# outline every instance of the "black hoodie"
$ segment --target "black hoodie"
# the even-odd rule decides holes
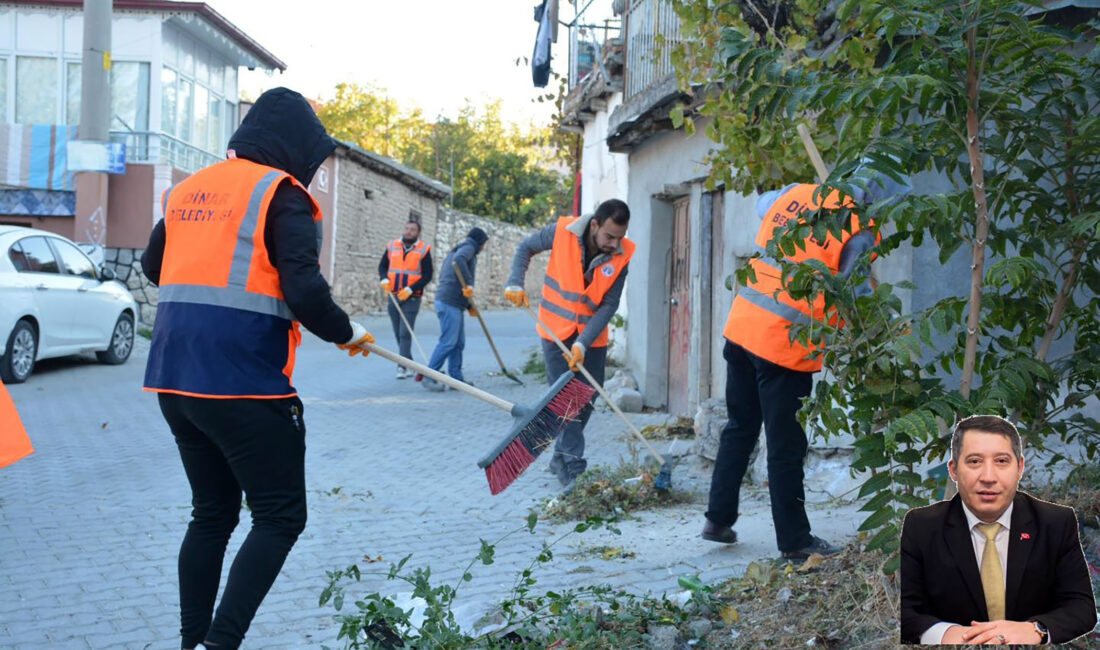
[[[276,191],[269,208],[264,235],[270,261],[278,271],[285,302],[302,325],[328,342],[343,343],[352,337],[349,316],[333,301],[330,289],[320,270],[318,241],[310,200],[304,191],[285,181]],[[229,141],[229,149],[237,157],[286,171],[305,186],[309,185],[317,169],[336,147],[336,141],[330,137],[306,100],[299,94],[285,88],[276,88],[261,94]],[[154,228],[141,263],[144,273],[154,284],[158,284],[165,243],[165,228],[162,220]]]

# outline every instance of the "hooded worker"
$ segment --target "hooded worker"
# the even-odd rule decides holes
[[[465,339],[463,312],[476,313],[469,300],[474,294],[477,258],[489,238],[481,228],[475,227],[468,232],[467,236],[450,251],[443,262],[435,298],[435,306],[441,329],[440,337],[428,365],[435,370],[440,370],[445,362],[448,366],[447,373],[454,379],[465,381],[462,368]],[[444,385],[426,377],[422,383],[425,388],[435,391],[444,391]],[[461,273],[461,278],[456,275],[455,265]]]
[[[319,266],[322,212],[307,188],[317,169],[336,147],[306,100],[294,91],[278,87],[261,95],[230,140],[227,160],[203,168],[163,194],[164,219],[155,226],[142,262],[143,272],[160,287],[158,310],[144,382],[145,390],[157,393],[160,407],[175,439],[192,492],[192,518],[179,551],[179,570],[182,647],[237,648],[306,522],[304,407],[292,383],[296,350],[301,340],[300,325],[351,354],[367,353],[361,346],[375,339],[336,305]],[[243,491],[253,525],[235,557],[216,615],[214,609],[226,546],[239,518]]]

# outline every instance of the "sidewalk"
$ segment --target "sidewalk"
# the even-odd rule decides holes
[[[175,448],[152,395],[141,391],[144,347],[127,364],[113,368],[86,359],[45,362],[26,384],[9,387],[38,452],[0,473],[0,648],[174,647],[177,642],[176,554],[189,514],[189,492]],[[385,574],[391,564],[412,553],[407,568],[431,566],[433,582],[456,584],[481,545],[524,526],[528,512],[558,493],[558,485],[542,457],[504,493],[492,497],[477,462],[510,428],[510,416],[458,392],[429,393],[410,379],[396,381],[392,364],[376,357],[351,359],[332,346],[308,335],[298,357],[295,382],[305,404],[310,521],[248,633],[245,648],[339,647],[333,609],[317,607],[327,571],[353,564]],[[621,537],[600,530],[572,536],[555,549],[555,560],[536,570],[537,591],[602,582],[641,591],[676,593],[678,576],[698,573],[706,583],[738,575],[753,560],[777,555],[766,488],[746,489],[737,545],[727,547],[699,539],[710,473],[695,456],[686,456],[673,472],[674,485],[695,495],[691,504],[644,513],[620,523]],[[534,534],[518,533],[497,545],[494,565],[473,567],[474,580],[459,587],[460,620],[471,622],[509,592],[519,571],[531,564],[543,544],[571,530],[572,524],[539,523]],[[533,403],[546,389],[527,377],[524,388],[490,372],[498,368],[476,321],[467,322],[466,375],[480,387],[513,402]],[[528,316],[520,311],[485,313],[498,348],[511,367],[519,368],[538,343]],[[589,464],[614,464],[630,459],[629,432],[609,410],[597,410],[587,428]],[[852,505],[837,504],[811,492],[810,516],[815,533],[838,544],[849,541],[860,518]],[[435,313],[422,311],[415,329],[429,355],[439,334]],[[399,594],[403,584],[367,576],[347,598],[376,591]],[[388,317],[359,318],[386,348],[395,348]],[[585,550],[603,544],[635,553],[631,558],[607,560]],[[660,414],[630,416],[639,427],[666,419]],[[244,521],[229,544],[232,556],[248,528]]]

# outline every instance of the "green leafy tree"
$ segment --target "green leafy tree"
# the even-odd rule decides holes
[[[571,180],[563,172],[552,126],[528,125],[525,129],[502,120],[500,101],[495,101],[479,108],[467,101],[454,120],[441,117],[433,121],[426,120],[419,109],[404,110],[381,89],[341,83],[334,99],[321,106],[318,115],[334,137],[353,142],[365,149],[391,157],[414,169],[451,185],[453,190],[452,206],[459,210],[523,225],[540,224],[568,211],[571,205]]]
[[[721,146],[711,155],[715,181],[745,193],[814,177],[795,131],[798,124],[810,125],[826,159],[838,161],[824,185],[849,195],[873,173],[900,180],[929,171],[944,190],[854,208],[864,225],[884,235],[875,253],[886,259],[903,245],[936,245],[943,264],[965,245],[971,250],[970,291],[943,296],[929,308],[906,314],[897,290],[915,288],[911,283],[879,284],[873,295],[854,299],[852,289],[867,273],[843,280],[818,264],[782,264],[785,286],[796,299],[822,297],[846,327],[824,322],[792,330],[797,339],[822,343],[828,379],[819,383],[800,415],[827,435],[851,434],[855,439],[854,471],[867,473],[860,492],[869,515],[860,528],[874,535],[868,544],[891,555],[886,570],[896,569],[898,528],[906,509],[927,503],[930,483],[916,471],[921,461],[948,453],[945,431],[958,416],[974,413],[1010,413],[1031,446],[1042,447],[1053,438],[1082,445],[1089,459],[1095,458],[1100,424],[1081,410],[1100,387],[1100,155],[1100,55],[1095,14],[1075,10],[1044,12],[1040,2],[1011,0],[840,0],[826,4],[810,0],[711,2],[679,0],[684,40],[673,52],[683,88],[697,99],[672,111],[673,123],[691,125],[702,116],[708,136]],[[841,234],[849,210],[808,214],[804,224],[792,223],[768,252],[792,252],[807,235]]]

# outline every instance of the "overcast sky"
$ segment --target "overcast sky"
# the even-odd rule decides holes
[[[532,102],[541,92],[532,85],[530,66],[515,66],[516,58],[532,56],[537,26],[533,18],[533,0],[207,0],[208,4],[288,65],[285,73],[269,75],[256,71],[241,74],[241,91],[255,96],[267,88],[284,85],[315,99],[332,99],[337,82],[373,84],[387,89],[401,105],[419,105],[430,119],[440,114],[453,116],[468,97],[479,105],[492,98],[501,98],[506,120],[546,122],[553,111],[549,105]],[[562,28],[553,50],[555,69],[564,74],[568,59],[568,30]],[[568,22],[574,14],[568,0],[563,0],[559,18]]]

